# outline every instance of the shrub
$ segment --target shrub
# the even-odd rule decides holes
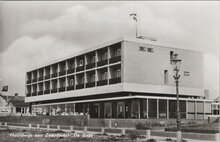
[[[134,134],[130,134],[128,137],[132,139],[134,139],[138,138],[138,135]]]
[[[143,124],[145,123],[138,123],[136,124],[135,125],[136,129],[146,130],[151,128],[146,124],[148,123]]]
[[[145,142],[156,142],[156,140],[154,139],[149,139]]]
[[[173,141],[171,138],[166,138],[166,141],[170,142],[174,142]]]

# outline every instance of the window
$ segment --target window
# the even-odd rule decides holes
[[[170,65],[171,63],[172,58],[173,60],[174,51],[170,51]]]
[[[168,84],[168,70],[164,70],[164,84]]]
[[[105,71],[102,75],[102,80],[106,80],[108,77],[107,71],[106,73]]]
[[[116,77],[121,77],[121,70],[119,68],[116,72]]]
[[[95,56],[92,56],[90,59],[90,63],[95,63]]]
[[[104,118],[111,118],[112,116],[112,103],[108,102],[107,102],[105,103],[104,104]]]
[[[83,60],[80,60],[79,66],[83,66]]]
[[[107,53],[107,52],[103,54],[102,55],[102,60],[106,60],[108,56]]]
[[[84,84],[84,77],[82,77],[80,81],[80,84]]]
[[[190,76],[190,72],[188,71],[184,71],[184,76]]]
[[[115,57],[122,55],[121,54],[121,49],[117,49],[115,52]]]
[[[95,82],[95,75],[92,75],[90,78],[90,82]]]
[[[145,52],[146,51],[146,47],[140,46],[139,49],[139,51],[141,51]]]
[[[149,52],[153,53],[154,52],[153,48],[147,48],[147,52]]]
[[[70,79],[69,82],[69,86],[73,86],[74,84],[74,79]]]

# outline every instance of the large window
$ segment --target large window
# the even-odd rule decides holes
[[[112,103],[111,102],[107,102],[105,103],[104,104],[104,117],[107,118],[112,118]]]
[[[147,118],[148,114],[147,113],[147,99],[141,99],[140,102],[140,110],[141,108],[140,112],[141,114],[140,113],[141,118]]]
[[[155,99],[150,99],[148,100],[149,106],[148,104],[149,110],[148,108],[149,112],[149,118],[157,118],[157,100]]]
[[[131,105],[131,118],[135,118],[133,119],[138,118],[139,118],[139,102],[140,104],[139,100],[132,100]]]
[[[167,100],[159,100],[159,118],[167,118]]]
[[[117,117],[120,118],[124,118],[125,112],[125,105],[123,101],[119,101],[121,102],[117,102]]]

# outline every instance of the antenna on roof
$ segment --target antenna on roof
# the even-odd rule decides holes
[[[130,14],[130,16],[134,18],[132,19],[136,21],[136,38],[143,39],[147,39],[151,41],[157,41],[157,39],[152,37],[142,36],[138,36],[138,31],[137,22],[138,22],[137,18],[137,14],[135,13]]]

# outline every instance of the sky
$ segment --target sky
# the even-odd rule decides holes
[[[2,1],[0,4],[0,86],[9,85],[9,90],[8,95],[13,95],[16,93],[24,97],[25,93],[25,74],[28,70],[71,55],[78,51],[98,45],[102,43],[122,36],[131,37],[135,37],[135,23],[129,15],[132,13],[137,13],[138,23],[138,30],[140,35],[156,37],[158,41],[168,43],[174,45],[178,48],[200,51],[204,53],[204,89],[208,89],[210,93],[210,98],[213,99],[219,96],[219,67],[220,11],[220,2],[216,1],[208,2],[191,1],[173,2],[155,1],[157,2],[144,1],[135,2],[133,1],[126,2],[118,1],[105,1],[100,2],[96,1],[89,2],[57,1],[25,1],[21,2],[11,1]],[[0,92],[3,94],[6,92]]]

